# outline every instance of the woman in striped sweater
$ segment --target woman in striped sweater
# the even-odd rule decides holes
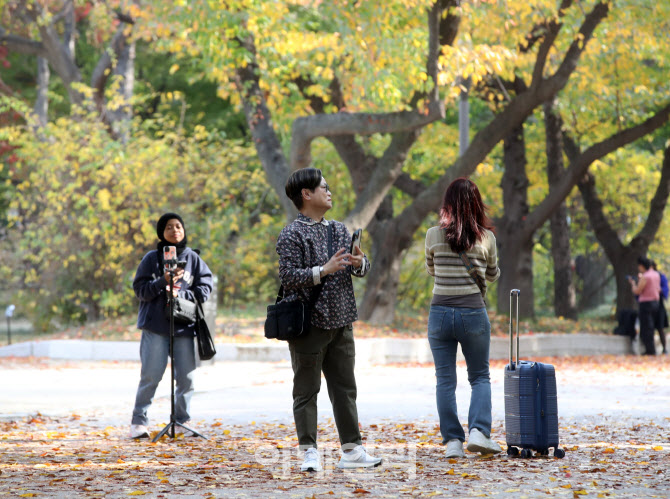
[[[493,282],[499,277],[495,237],[477,186],[465,177],[452,182],[446,190],[441,210],[441,224],[427,231],[425,248],[427,272],[435,279],[428,323],[428,337],[435,364],[437,382],[436,394],[441,434],[447,447],[445,458],[464,457],[463,446],[465,434],[458,418],[455,392],[457,383],[456,362],[458,343],[466,360],[471,396],[468,417],[469,436],[467,450],[487,454],[502,452],[500,446],[490,438],[491,428],[491,393],[489,369],[490,324],[485,304],[486,281]]]

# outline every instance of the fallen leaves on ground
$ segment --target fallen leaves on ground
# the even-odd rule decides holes
[[[670,418],[653,421],[634,419],[599,417],[561,422],[561,447],[566,450],[566,458],[536,457],[529,459],[513,458],[503,454],[487,458],[466,452],[466,459],[445,459],[438,426],[430,422],[385,422],[362,427],[365,443],[370,453],[384,458],[383,465],[375,469],[354,471],[337,469],[339,450],[335,425],[330,420],[319,426],[319,449],[325,469],[317,474],[298,472],[300,461],[293,424],[259,423],[244,425],[228,425],[223,421],[193,423],[193,427],[208,438],[164,437],[155,444],[147,440],[132,441],[126,436],[127,428],[97,427],[95,422],[79,415],[55,420],[38,414],[21,420],[0,423],[0,494],[24,497],[107,497],[192,495],[196,497],[266,497],[289,493],[293,497],[431,497],[444,495],[454,497],[594,497],[668,497],[670,493]],[[493,430],[493,437],[504,445],[504,429],[501,421],[496,421]],[[160,428],[153,428],[155,436]]]

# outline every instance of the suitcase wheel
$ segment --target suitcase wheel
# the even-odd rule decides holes
[[[519,449],[516,447],[512,446],[508,446],[507,451],[507,455],[513,457],[515,457],[519,455]]]
[[[532,451],[533,450],[524,448],[521,451],[520,457],[525,459],[527,458],[531,458],[533,455]]]
[[[565,451],[563,449],[559,448],[555,448],[553,455],[556,458],[562,459],[565,455]]]

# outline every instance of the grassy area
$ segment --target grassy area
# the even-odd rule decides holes
[[[45,333],[36,333],[26,329],[12,332],[12,342],[16,343],[25,341],[55,339],[74,339],[120,341],[138,341],[141,333],[136,327],[136,316],[127,316],[64,329],[60,331]],[[238,307],[234,310],[226,308],[220,310],[216,320],[215,333],[217,342],[227,342],[248,343],[262,340],[265,308],[260,306]],[[611,333],[615,325],[611,319],[591,317],[581,319],[576,322],[554,317],[539,317],[531,321],[522,321],[520,325],[521,334],[536,334],[543,333],[562,334],[585,333]],[[360,321],[355,324],[356,337],[377,337],[418,338],[426,336],[427,311],[420,313],[399,313],[392,324],[384,326],[373,325]],[[497,336],[509,335],[508,316],[489,311],[492,327],[492,335]],[[0,345],[7,345],[6,335],[0,335]]]

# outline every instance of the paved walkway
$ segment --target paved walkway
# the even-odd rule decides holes
[[[15,418],[39,412],[51,416],[69,416],[76,414],[90,416],[102,426],[127,425],[129,421],[139,376],[139,362],[74,362],[50,361],[45,364],[0,360],[0,376],[2,380],[2,398],[0,402],[0,419]],[[219,420],[231,423],[262,421],[292,422],[291,403],[292,372],[289,362],[238,362],[230,361],[201,367],[196,374],[196,392],[192,400],[194,424]],[[587,416],[640,417],[666,424],[670,413],[670,369],[660,369],[651,376],[638,375],[620,371],[604,372],[584,366],[582,370],[557,368],[560,418],[568,420],[580,419]],[[359,415],[363,425],[386,421],[437,421],[435,402],[434,370],[432,366],[405,367],[360,365],[356,372],[359,388]],[[158,390],[156,399],[149,413],[154,425],[169,420],[170,403],[168,370]],[[499,421],[504,420],[503,393],[503,370],[495,366],[492,370],[493,418]],[[459,367],[457,396],[461,418],[466,421],[470,392],[465,367]],[[319,399],[320,418],[333,417],[324,382]],[[645,362],[643,357],[625,357],[632,362]]]

